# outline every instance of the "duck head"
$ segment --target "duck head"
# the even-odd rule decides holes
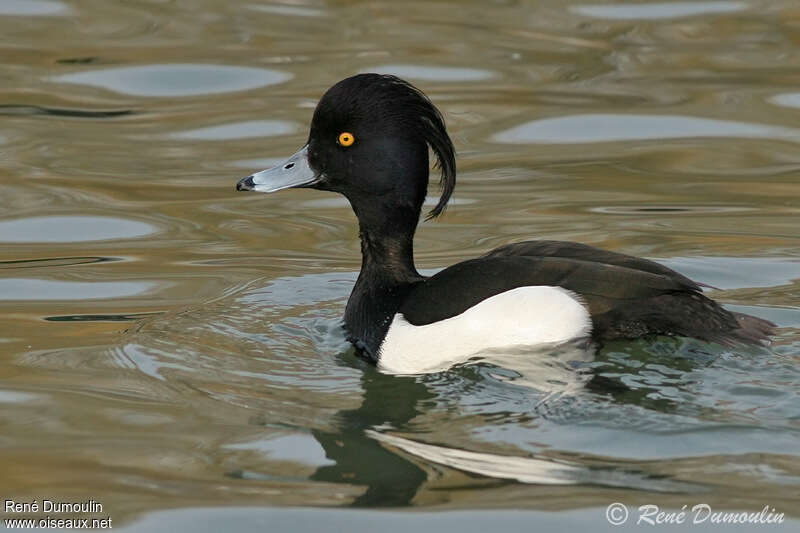
[[[441,197],[427,218],[435,217],[443,211],[455,187],[455,158],[453,146],[440,113],[425,95],[410,84],[394,76],[375,74],[361,74],[339,81],[323,95],[314,112],[307,143],[284,163],[241,179],[235,187],[241,191],[275,192],[283,189],[300,187],[338,192],[348,199],[362,226],[385,226],[412,219],[415,228],[426,194],[429,175],[428,147],[432,149],[441,172]]]

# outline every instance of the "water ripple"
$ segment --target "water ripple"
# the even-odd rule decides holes
[[[447,66],[431,66],[407,64],[385,64],[363,70],[362,72],[373,72],[383,74],[392,74],[404,78],[425,81],[459,82],[470,81],[478,81],[487,80],[496,77],[496,73],[489,70],[472,68],[463,68]]]
[[[68,6],[61,2],[53,0],[3,0],[0,4],[0,15],[7,16],[41,16],[64,15],[68,14],[70,10]]]
[[[88,118],[96,118],[100,119],[117,117],[130,115],[135,112],[129,109],[107,110],[99,110],[77,109],[59,108],[43,106],[15,104],[2,104],[0,107],[0,115],[12,116],[27,115],[39,115],[61,117]]]
[[[56,76],[50,79],[56,82],[94,86],[129,95],[147,97],[175,97],[192,96],[248,90],[281,83],[291,79],[292,75],[286,72],[269,69],[223,65],[189,64],[159,64],[89,70]]]
[[[44,301],[104,299],[128,297],[142,294],[154,288],[157,284],[153,282],[142,281],[80,282],[24,278],[2,278],[0,282],[0,301],[28,301],[37,300]]]
[[[623,20],[651,19],[653,20],[686,17],[701,15],[729,13],[746,10],[749,6],[746,2],[721,0],[723,1],[710,1],[688,2],[684,1],[648,3],[591,4],[572,6],[569,10],[580,15],[596,18]]]
[[[287,135],[295,133],[298,129],[297,125],[291,122],[279,120],[253,120],[219,125],[172,133],[170,137],[177,139],[198,140],[226,140]]]
[[[774,103],[781,106],[795,108],[800,108],[800,93],[786,93],[782,94],[776,95],[769,100]]]
[[[0,220],[0,242],[15,243],[63,243],[96,241],[137,238],[155,233],[158,229],[150,224],[135,220],[109,217],[87,216],[41,216],[7,220]]]
[[[300,6],[272,4],[265,4],[263,5],[253,5],[245,6],[249,9],[266,13],[282,15],[305,17],[323,17],[327,14],[324,10],[315,8]]]
[[[800,141],[800,129],[733,121],[674,115],[642,115],[598,114],[600,113],[565,116],[534,120],[495,134],[493,140],[500,143],[535,144],[574,144],[625,141],[707,137],[724,138],[758,138],[781,139]]]

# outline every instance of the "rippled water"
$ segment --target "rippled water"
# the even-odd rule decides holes
[[[663,2],[285,2],[199,0],[195,2],[8,0],[0,2],[0,383],[0,485],[3,499],[99,500],[118,526],[137,531],[247,529],[308,518],[298,529],[345,523],[355,530],[398,529],[398,513],[299,512],[265,507],[348,506],[453,511],[446,515],[417,512],[404,519],[420,526],[469,531],[477,525],[606,528],[605,507],[612,502],[676,509],[702,502],[726,510],[778,509],[797,527],[800,494],[800,297],[800,9],[794,0]],[[422,224],[416,242],[418,266],[429,272],[499,245],[532,238],[575,240],[657,260],[715,288],[710,294],[731,308],[767,318],[781,326],[769,348],[727,348],[671,338],[607,344],[592,358],[567,348],[534,354],[493,354],[469,366],[418,377],[386,376],[353,355],[340,329],[340,317],[360,263],[356,224],[345,200],[324,193],[294,190],[272,196],[234,193],[236,179],[290,155],[304,142],[315,101],[335,80],[362,71],[391,72],[410,79],[428,93],[445,115],[459,155],[459,182],[454,202],[441,221]]]

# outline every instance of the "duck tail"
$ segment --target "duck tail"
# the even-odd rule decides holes
[[[767,320],[742,313],[737,313],[732,313],[738,324],[738,328],[731,332],[731,337],[738,341],[753,344],[762,344],[767,342],[770,336],[774,334],[776,325]]]

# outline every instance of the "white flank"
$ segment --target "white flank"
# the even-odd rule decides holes
[[[549,343],[560,343],[587,336],[591,330],[591,320],[587,310],[575,293],[559,287],[545,286],[527,286],[510,290],[486,299],[456,316],[424,326],[413,326],[400,314],[395,315],[380,349],[378,367],[383,372],[393,374],[414,374],[436,372],[464,362],[482,351],[523,346],[529,347]]]

